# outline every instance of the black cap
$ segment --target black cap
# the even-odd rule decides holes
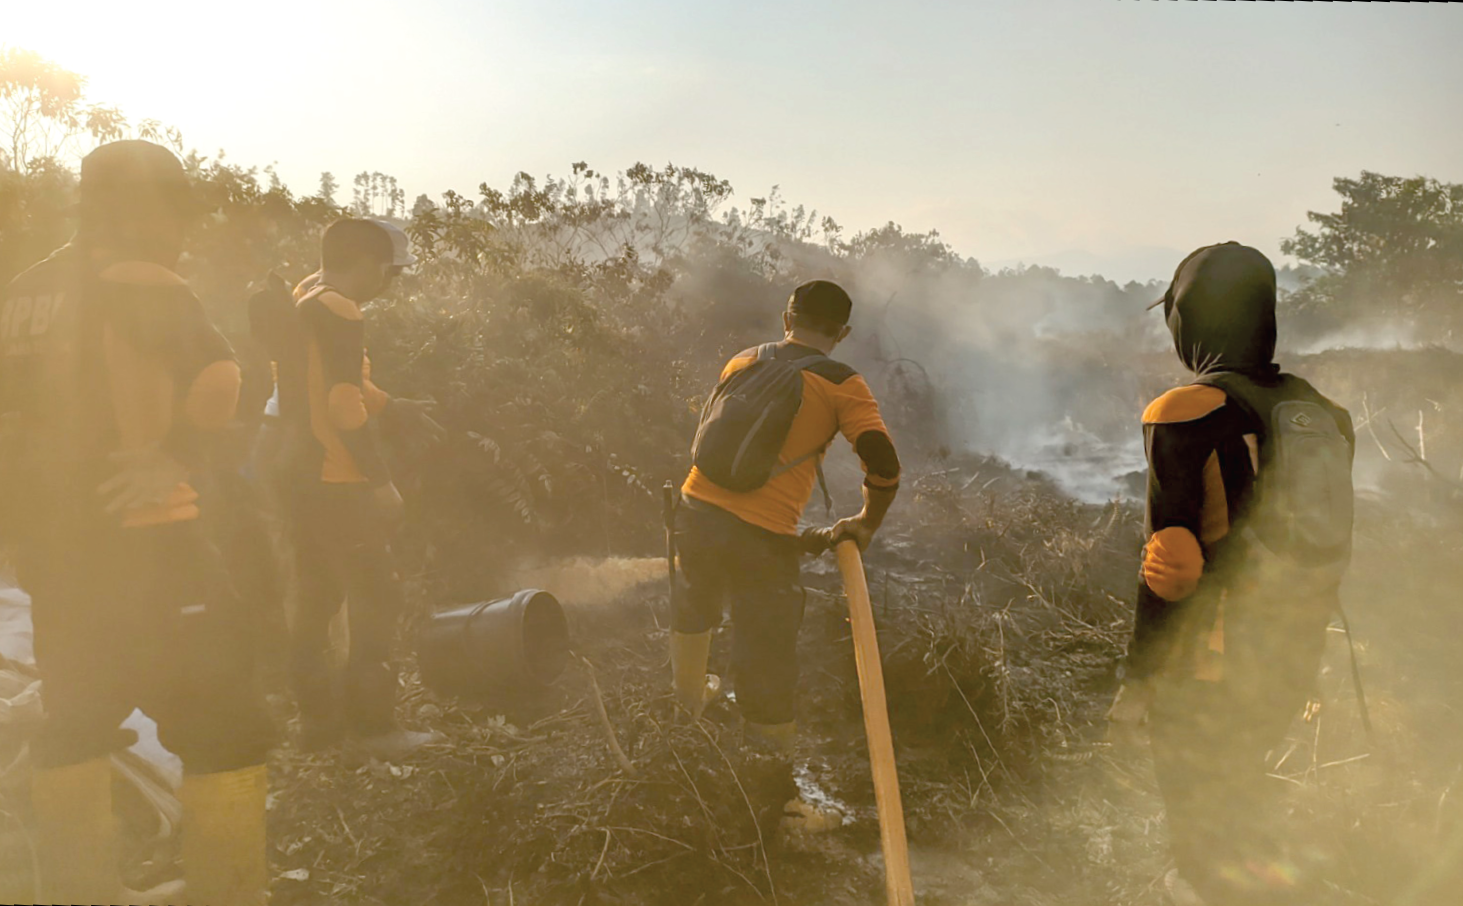
[[[840,328],[847,324],[851,316],[852,300],[844,289],[832,281],[814,280],[798,287],[789,298],[787,310],[795,315],[802,315],[819,324]]]
[[[164,202],[182,214],[199,213],[207,209],[195,192],[181,162],[173,152],[157,144],[141,140],[125,140],[103,144],[85,156],[81,163],[80,195],[82,207],[134,204],[142,202]]]

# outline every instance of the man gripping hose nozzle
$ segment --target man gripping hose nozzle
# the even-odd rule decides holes
[[[853,301],[839,285],[819,279],[796,288],[783,315],[784,339],[741,352],[727,364],[702,413],[676,520],[676,544],[686,587],[673,600],[671,651],[674,684],[679,705],[696,717],[719,692],[719,680],[706,674],[712,637],[729,603],[733,636],[731,665],[736,697],[750,745],[789,755],[795,740],[795,690],[798,676],[797,637],[805,608],[798,561],[806,543],[798,537],[798,523],[821,473],[821,458],[840,433],[852,445],[865,470],[863,511],[831,528],[835,537],[852,537],[864,549],[879,529],[899,487],[899,458],[867,382],[853,369],[828,357],[849,332]]]

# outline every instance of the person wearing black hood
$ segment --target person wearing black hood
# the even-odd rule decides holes
[[[1175,868],[1165,881],[1177,904],[1307,902],[1309,881],[1266,817],[1266,757],[1312,697],[1328,624],[1339,606],[1338,587],[1350,557],[1352,520],[1351,468],[1355,441],[1350,415],[1276,363],[1276,281],[1272,262],[1253,248],[1231,242],[1200,248],[1182,261],[1161,303],[1180,358],[1197,380],[1161,395],[1142,415],[1148,464],[1147,529],[1134,630],[1123,668],[1123,685],[1108,717],[1119,732],[1146,723],[1158,781],[1166,806]]]

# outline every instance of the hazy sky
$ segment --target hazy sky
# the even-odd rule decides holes
[[[851,231],[893,220],[914,231],[935,228],[961,252],[990,265],[1022,259],[1121,278],[1167,276],[1181,253],[1206,242],[1236,238],[1273,253],[1311,209],[1334,210],[1331,179],[1363,170],[1463,180],[1463,4],[1143,2],[1132,0],[990,0],[986,2],[629,0],[259,0],[243,3],[0,0],[0,42],[33,48],[90,77],[93,97],[181,128],[189,145],[248,165],[273,163],[296,191],[313,191],[320,171],[332,170],[347,189],[354,173],[369,169],[395,174],[410,196],[506,184],[516,171],[563,174],[575,160],[613,171],[639,161],[697,166],[732,181],[740,204],[778,184],[786,198],[832,216]]]

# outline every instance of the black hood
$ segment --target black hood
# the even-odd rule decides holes
[[[1276,277],[1272,263],[1259,251],[1232,241],[1198,249],[1181,262],[1162,301],[1166,320],[1175,342],[1175,348],[1186,367],[1200,375],[1218,371],[1239,372],[1261,379],[1275,376],[1279,369],[1273,364],[1276,347]]]

